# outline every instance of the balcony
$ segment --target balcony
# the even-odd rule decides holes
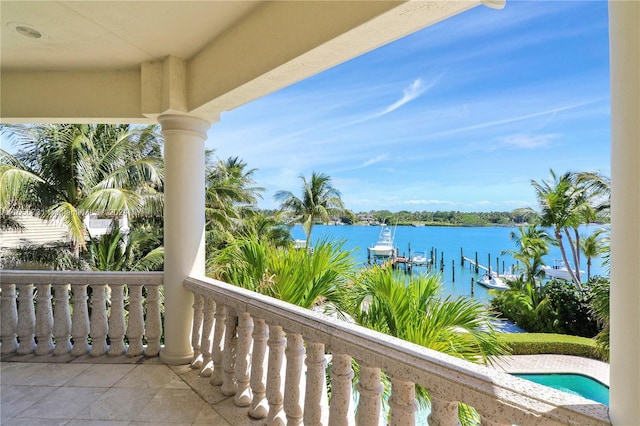
[[[46,417],[40,424],[89,424],[89,420],[109,420],[125,424],[285,424],[376,425],[384,418],[392,425],[416,424],[415,383],[426,388],[432,396],[432,409],[427,421],[433,425],[457,425],[457,402],[473,405],[486,425],[543,424],[610,425],[607,406],[518,379],[500,371],[454,358],[410,343],[210,279],[189,277],[182,284],[193,296],[193,318],[182,319],[192,324],[191,343],[194,354],[191,365],[167,366],[158,361],[162,332],[161,273],[113,273],[2,271],[2,424],[24,424]],[[383,400],[382,373],[390,377],[391,391],[387,407]],[[354,385],[354,366],[359,373]]]

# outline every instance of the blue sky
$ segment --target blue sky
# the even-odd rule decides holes
[[[519,207],[535,207],[535,198],[530,181],[548,178],[550,168],[559,173],[571,170],[598,171],[610,176],[610,120],[607,1],[509,1],[502,11],[480,6],[222,115],[220,122],[212,126],[207,144],[220,159],[238,155],[253,169],[259,185],[266,188],[261,208],[277,208],[272,193],[283,188],[300,194],[300,175],[322,172],[331,176],[347,207],[356,212],[386,209],[393,211],[410,210],[509,211]]]

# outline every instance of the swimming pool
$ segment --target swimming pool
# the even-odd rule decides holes
[[[548,386],[558,390],[577,395],[593,400],[608,406],[609,404],[609,387],[596,380],[586,376],[578,374],[552,374],[546,373],[544,374],[512,374],[514,376],[535,382],[536,383]]]

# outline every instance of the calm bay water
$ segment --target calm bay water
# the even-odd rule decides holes
[[[505,227],[423,227],[397,226],[394,241],[400,255],[409,256],[409,246],[412,254],[423,251],[428,258],[433,248],[437,250],[437,270],[439,271],[441,257],[443,254],[445,264],[443,278],[445,294],[471,297],[471,278],[479,279],[468,263],[461,267],[461,248],[465,257],[474,259],[477,253],[479,263],[487,267],[489,254],[491,258],[491,270],[495,271],[497,257],[500,274],[504,268],[508,271],[515,263],[511,256],[501,254],[504,249],[516,249],[514,242],[509,239],[509,234],[518,228]],[[380,230],[379,226],[367,226],[353,225],[337,226],[315,225],[312,232],[312,243],[324,239],[336,241],[344,241],[344,249],[353,251],[354,258],[359,264],[367,265],[367,247],[373,246],[377,241]],[[490,299],[487,289],[475,283],[474,290],[474,298],[485,303]],[[553,260],[561,258],[559,250],[552,246],[545,260],[548,265],[553,265]],[[604,274],[604,270],[599,259],[593,259],[592,275]],[[301,226],[297,225],[290,231],[294,239],[305,239],[304,232]],[[588,235],[596,230],[599,226],[587,226],[581,229],[581,234]],[[426,271],[426,268],[415,268],[414,273]],[[582,269],[586,270],[586,260],[582,259]]]

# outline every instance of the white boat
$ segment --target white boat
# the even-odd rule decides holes
[[[370,252],[377,256],[392,256],[395,252],[393,244],[394,244],[394,237],[389,226],[386,225],[381,227],[379,236],[378,241],[373,247],[369,248]]]
[[[478,284],[488,288],[493,289],[504,290],[510,287],[500,278],[492,274],[484,274],[481,279],[478,280]]]
[[[554,264],[551,266],[544,266],[542,268],[545,272],[545,277],[549,279],[560,278],[558,279],[563,279],[568,281],[572,280],[570,271],[566,266],[564,262],[559,260],[554,260]],[[585,273],[581,269],[580,273],[581,275]]]
[[[415,252],[411,259],[412,263],[417,266],[426,265],[428,260],[423,252]]]

